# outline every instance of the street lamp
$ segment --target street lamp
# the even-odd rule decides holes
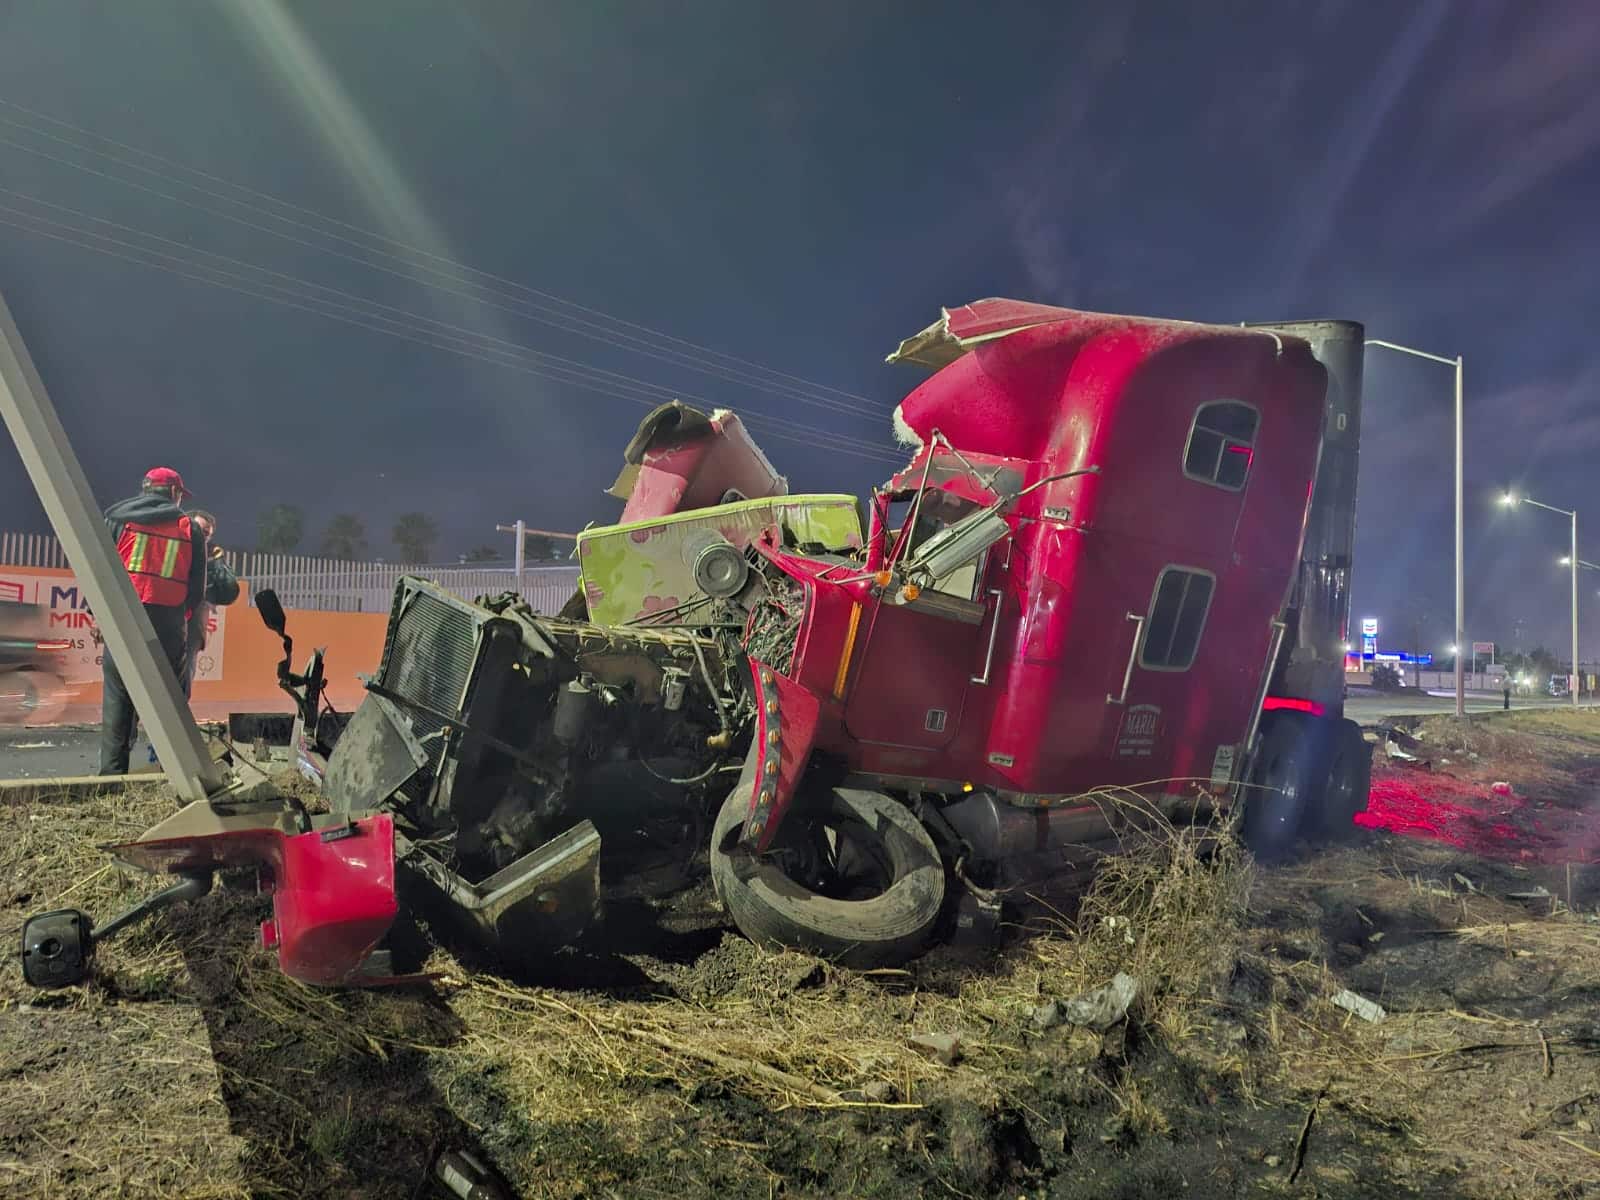
[[[1366,339],[1365,345],[1378,347],[1455,367],[1455,477],[1454,490],[1455,524],[1455,638],[1458,644],[1465,641],[1464,620],[1464,498],[1463,475],[1463,358],[1458,355],[1453,359],[1380,339]],[[1455,664],[1456,713],[1457,718],[1465,718],[1465,680],[1461,658],[1457,653]]]
[[[1508,491],[1502,498],[1502,503],[1509,507],[1525,504],[1569,517],[1570,523],[1571,550],[1569,556],[1563,557],[1562,564],[1570,567],[1571,581],[1571,650],[1572,660],[1571,691],[1574,708],[1579,704],[1578,598],[1578,572],[1580,565],[1586,565],[1577,556],[1577,513],[1573,510],[1567,510],[1545,504],[1525,496],[1520,496]]]
[[[1579,559],[1577,565],[1581,568],[1593,570],[1600,570],[1600,565]],[[1570,566],[1572,562],[1571,555],[1561,557],[1558,561],[1559,565],[1566,566]]]

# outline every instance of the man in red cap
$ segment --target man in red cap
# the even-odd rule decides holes
[[[178,506],[188,493],[177,470],[158,466],[145,475],[139,495],[112,505],[104,514],[111,534],[175,679],[181,679],[186,657],[186,614],[200,605],[204,595],[206,575],[205,533]],[[128,773],[130,749],[137,718],[133,703],[107,648],[103,647],[103,700],[99,774],[119,775]]]

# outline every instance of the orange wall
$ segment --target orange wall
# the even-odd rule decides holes
[[[288,632],[294,643],[292,669],[301,671],[313,649],[324,648],[329,702],[340,709],[353,709],[366,694],[356,674],[374,674],[381,658],[388,617],[386,613],[346,613],[288,609]],[[258,613],[242,598],[230,607],[221,681],[195,683],[192,698],[197,702],[259,701],[278,696],[287,708],[289,698],[276,688],[276,668],[282,657],[282,644],[261,622]]]

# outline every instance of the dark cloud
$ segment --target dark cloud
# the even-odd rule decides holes
[[[244,537],[261,507],[290,499],[313,513],[361,512],[377,543],[406,508],[434,511],[449,549],[468,549],[517,516],[568,529],[616,513],[603,494],[633,423],[662,391],[767,417],[799,440],[764,439],[774,460],[800,487],[864,491],[887,467],[822,444],[828,434],[890,443],[888,413],[919,376],[882,366],[882,354],[945,305],[994,294],[1205,320],[1351,315],[1387,339],[1466,358],[1469,610],[1475,633],[1561,641],[1566,609],[1549,553],[1561,529],[1494,508],[1495,489],[1520,480],[1561,506],[1584,505],[1599,444],[1600,240],[1593,215],[1600,188],[1600,23],[1589,0],[1423,2],[1381,14],[1365,2],[1025,6],[696,3],[539,6],[361,0],[334,6],[179,1],[163,6],[59,1],[8,7],[0,19],[0,97],[162,158],[130,174],[84,154],[93,139],[55,127],[56,141],[0,121],[0,187],[157,236],[168,254],[211,252],[280,273],[275,303],[90,250],[87,239],[0,212],[0,278],[97,490],[109,500],[157,460],[182,466],[229,529]],[[1356,604],[1438,641],[1450,626],[1453,434],[1448,370],[1375,354],[1369,364]],[[531,289],[814,382],[805,394],[635,351],[530,307]],[[464,331],[441,350],[411,326],[341,323],[306,285],[321,285]],[[494,274],[403,277],[378,268],[365,230]],[[0,526],[41,527],[41,515],[9,449],[0,446]],[[622,396],[577,388],[570,372],[528,370],[527,350],[583,363]],[[51,212],[0,193],[0,205]]]

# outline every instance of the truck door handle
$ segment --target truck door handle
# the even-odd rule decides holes
[[[1107,695],[1106,700],[1108,704],[1120,705],[1125,703],[1131,682],[1131,678],[1139,648],[1145,616],[1130,612],[1126,614],[1128,620],[1135,623],[1135,630],[1126,667],[1120,695]]]
[[[985,685],[989,683],[998,630],[998,622],[1002,601],[1002,589],[994,588],[988,593],[995,599],[990,621],[990,632],[982,674],[969,677],[971,683]]]

